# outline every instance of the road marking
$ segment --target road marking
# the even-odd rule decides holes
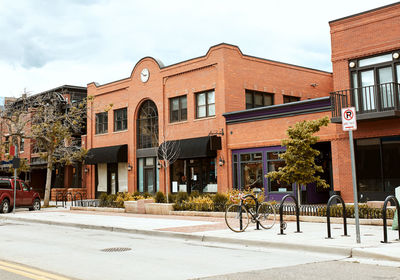
[[[70,280],[72,279],[68,278],[47,272],[17,264],[5,262],[6,261],[0,261],[0,269],[10,272],[36,280]]]

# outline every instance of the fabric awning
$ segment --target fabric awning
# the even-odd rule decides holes
[[[167,147],[171,147],[174,149],[178,149],[177,159],[189,159],[194,158],[213,157],[217,157],[217,150],[221,149],[221,138],[214,136],[205,136],[207,137],[189,138],[191,139],[174,140],[179,144],[175,145],[169,145],[170,141],[167,141],[167,144],[162,143],[160,146],[167,145]],[[162,153],[159,151],[163,148],[159,148],[158,154],[160,159],[163,159]],[[163,154],[173,154],[175,151],[168,151]]]
[[[123,145],[122,145],[103,147],[90,149],[87,154],[85,158],[85,164],[109,163],[126,162],[127,162],[127,144]]]

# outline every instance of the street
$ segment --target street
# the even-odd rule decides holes
[[[337,279],[338,271],[342,274],[341,279],[349,279],[346,273],[350,271],[360,271],[355,279],[374,279],[378,276],[382,279],[398,279],[396,275],[400,275],[400,268],[371,265],[362,265],[351,262],[330,262],[342,258],[330,255],[282,250],[260,250],[250,249],[238,246],[222,247],[217,244],[201,244],[194,241],[188,241],[141,235],[118,233],[109,231],[93,230],[19,222],[8,221],[0,223],[0,233],[2,237],[0,243],[0,260],[17,263],[74,279],[188,279],[210,277],[206,279],[291,279],[295,276],[299,279],[310,279],[320,277],[324,279]],[[18,274],[13,278],[9,271],[0,268],[0,279],[44,279],[42,278],[25,278]],[[54,277],[48,279],[62,279]],[[369,273],[370,270],[377,273]]]

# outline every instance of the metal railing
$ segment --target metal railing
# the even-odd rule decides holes
[[[332,114],[333,118],[341,117],[341,109],[347,107],[355,107],[357,114],[391,111],[400,109],[399,95],[400,91],[400,84],[392,82],[386,83],[362,87],[342,90],[330,93],[331,98]]]

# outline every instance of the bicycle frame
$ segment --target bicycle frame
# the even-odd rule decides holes
[[[253,219],[256,223],[256,230],[260,230],[259,226],[260,224],[258,220],[258,211],[259,203],[257,197],[258,199],[258,195],[255,196],[251,194],[247,194],[247,195],[242,196],[240,201],[240,205],[245,207],[248,212],[252,217],[252,221]],[[248,206],[244,203],[247,198],[250,198],[254,200],[255,202],[255,212],[253,213]]]

